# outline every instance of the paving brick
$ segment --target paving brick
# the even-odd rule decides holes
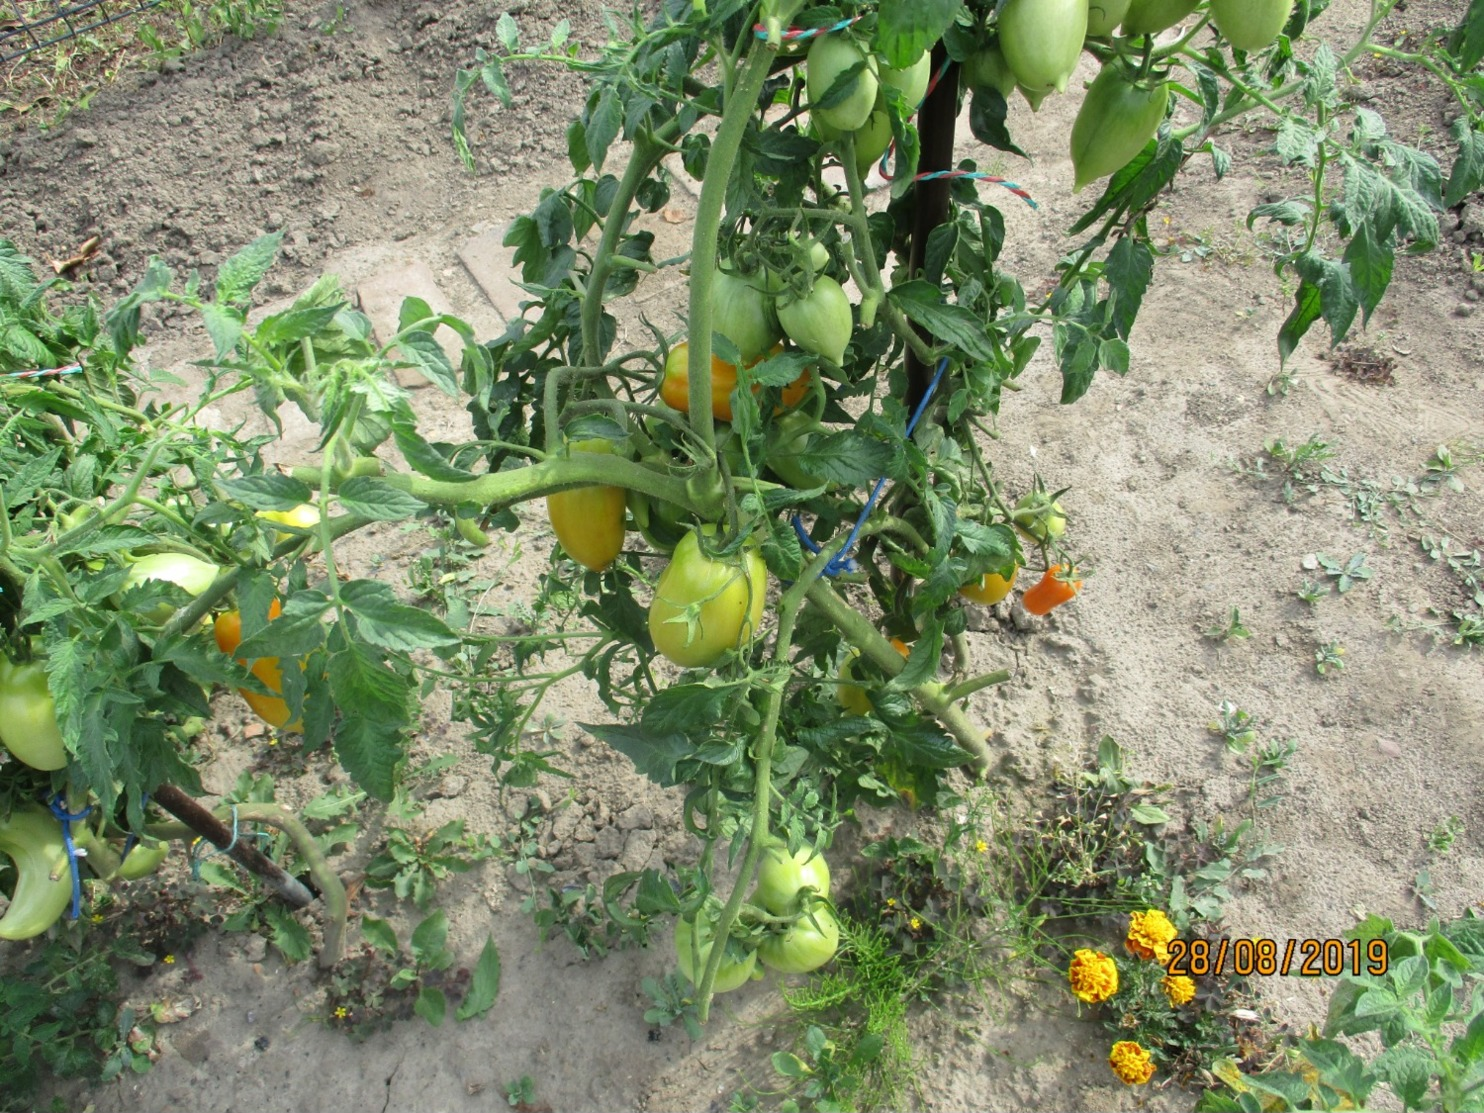
[[[384,343],[397,332],[401,307],[407,297],[421,297],[436,313],[452,313],[449,300],[440,287],[432,270],[425,261],[405,259],[388,263],[356,286],[361,309],[371,321],[378,340]],[[456,369],[462,356],[462,342],[454,332],[441,326],[435,336]],[[397,381],[405,388],[411,389],[432,385],[421,373],[411,368],[397,371]]]
[[[513,249],[502,244],[508,226],[502,225],[487,230],[467,240],[457,251],[459,259],[494,308],[506,322],[520,316],[519,304],[530,296],[519,287],[520,272],[512,262]]]

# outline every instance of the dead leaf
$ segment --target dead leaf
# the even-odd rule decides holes
[[[98,253],[102,241],[100,236],[93,236],[82,243],[72,257],[61,261],[51,260],[50,264],[55,273],[59,276],[66,276],[91,261]]]
[[[685,223],[689,218],[688,214],[682,210],[672,207],[667,207],[662,210],[662,218],[671,225]]]

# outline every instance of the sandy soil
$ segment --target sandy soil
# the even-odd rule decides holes
[[[1277,370],[1274,338],[1288,308],[1266,244],[1242,226],[1252,204],[1300,189],[1263,150],[1271,137],[1260,131],[1229,136],[1239,169],[1222,182],[1197,167],[1159,209],[1155,225],[1171,243],[1133,338],[1135,367],[1125,379],[1103,376],[1078,406],[1058,407],[1059,379],[1044,356],[1005,405],[991,458],[1014,489],[1037,469],[1066,499],[1076,541],[1095,571],[1078,603],[1042,621],[1005,608],[975,617],[972,667],[1015,666],[1014,682],[975,697],[973,712],[995,730],[997,790],[1030,795],[1114,735],[1138,777],[1174,784],[1180,823],[1247,815],[1246,774],[1206,728],[1224,699],[1258,716],[1264,738],[1296,738],[1284,803],[1262,815],[1261,837],[1281,847],[1268,878],[1237,891],[1226,912],[1232,935],[1334,938],[1370,911],[1413,925],[1428,916],[1414,889],[1418,870],[1430,864],[1433,904],[1453,916],[1484,891],[1484,675],[1479,656],[1386,625],[1396,615],[1408,626],[1469,605],[1458,583],[1416,543],[1418,535],[1449,536],[1465,549],[1484,545],[1484,500],[1477,470],[1464,473],[1465,489],[1418,496],[1414,514],[1355,522],[1348,492],[1419,478],[1437,445],[1467,437],[1484,444],[1484,344],[1467,254],[1484,249],[1481,199],[1442,217],[1447,242],[1435,256],[1401,261],[1393,291],[1359,344],[1396,363],[1384,384],[1349,375],[1315,335],[1296,355],[1289,394],[1266,392]],[[495,9],[466,0],[429,5],[347,0],[343,26],[323,32],[336,7],[295,7],[279,35],[194,56],[165,74],[109,89],[57,131],[0,134],[0,233],[37,257],[63,257],[89,234],[104,236],[104,253],[88,277],[105,297],[129,288],[152,252],[206,272],[260,231],[289,233],[267,294],[281,298],[331,270],[353,287],[408,262],[426,263],[455,311],[496,324],[499,319],[456,257],[461,244],[530,207],[542,185],[565,175],[563,126],[580,90],[570,76],[524,66],[513,73],[514,110],[480,112],[479,175],[462,172],[447,135],[452,73],[494,40]],[[151,1071],[86,1095],[98,1110],[486,1109],[503,1103],[505,1083],[530,1074],[540,1101],[555,1109],[723,1109],[744,1077],[767,1083],[778,1000],[770,980],[730,995],[700,1041],[646,1025],[640,980],[670,966],[669,942],[587,963],[563,940],[542,945],[518,906],[525,881],[488,864],[441,894],[465,962],[491,931],[505,963],[500,1001],[482,1020],[433,1029],[414,1019],[359,1045],[313,1021],[323,1002],[310,964],[287,966],[255,936],[208,936],[186,960],[138,982],[136,1001],[187,999],[194,1015],[162,1032],[163,1056]],[[1189,1108],[1191,1093],[1124,1091],[1106,1072],[1106,1038],[1059,994],[995,995],[917,1018],[922,1108]],[[691,856],[674,797],[635,775],[629,763],[569,725],[556,735],[576,783],[542,787],[551,812],[540,836],[560,879],[575,883]],[[1035,162],[1004,159],[965,139],[961,149],[1029,188],[1039,210],[1006,197],[1007,265],[1033,291],[1051,278],[1075,212],[1064,145],[1069,107],[1053,100],[1036,116],[1018,104],[1011,125]],[[429,824],[464,816],[475,831],[508,832],[525,794],[501,795],[433,702],[415,756],[458,751],[465,758],[426,803]],[[276,761],[282,799],[305,800],[334,778],[317,764],[297,777],[248,728],[245,708],[224,695],[208,787],[224,792],[242,769]],[[550,546],[544,519],[530,513],[520,534],[502,539],[477,565],[495,611],[517,616]],[[1414,81],[1362,68],[1356,78],[1403,138],[1430,146],[1447,128],[1443,105]],[[1315,433],[1335,448],[1329,481],[1285,504],[1278,482],[1240,475],[1275,437],[1296,445]],[[1365,555],[1373,578],[1312,608],[1297,597],[1307,554]],[[348,548],[351,571],[401,582],[427,538],[387,529]],[[1321,980],[1269,979],[1263,1001],[1299,1028],[1321,1017],[1329,987]],[[179,366],[200,350],[194,324],[168,314],[153,320],[152,365]],[[512,11],[535,33],[568,16],[580,40],[602,34],[595,8],[524,1]],[[604,713],[592,695],[575,686],[557,693],[550,711],[568,723]],[[1451,855],[1429,863],[1423,839],[1451,815],[1467,824]],[[1339,0],[1317,30],[1340,37],[1357,25],[1361,3]],[[1409,4],[1411,26],[1456,21],[1461,3]],[[1221,643],[1203,636],[1235,606],[1253,637]],[[1345,647],[1343,672],[1317,675],[1315,649],[1333,641]],[[452,433],[463,423],[425,391],[419,405]],[[291,430],[281,457],[303,457],[313,442]],[[395,911],[381,895],[361,899],[378,916]]]

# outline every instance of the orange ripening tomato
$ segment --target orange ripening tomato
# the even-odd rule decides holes
[[[293,732],[303,731],[302,718],[289,723],[290,711],[287,702],[281,698],[267,696],[245,689],[238,689],[239,693],[258,716],[275,728]],[[240,612],[236,610],[222,613],[215,621],[214,634],[219,648],[223,653],[232,654],[242,641],[242,625]],[[278,658],[259,658],[250,665],[250,672],[272,692],[282,692],[282,672]],[[270,621],[281,614],[281,604],[275,599],[269,609]],[[248,661],[239,658],[238,663],[247,667]]]
[[[548,518],[563,550],[577,562],[592,572],[603,572],[614,562],[622,550],[625,534],[626,491],[622,488],[607,486],[588,486],[550,494],[547,499]],[[613,453],[613,442],[600,438],[571,442],[572,452]]]
[[[1057,607],[1072,600],[1077,594],[1082,586],[1082,580],[1065,580],[1057,578],[1064,568],[1060,565],[1052,565],[1038,583],[1026,591],[1022,598],[1022,604],[1025,610],[1033,615],[1044,616]]]
[[[672,348],[666,360],[660,391],[662,400],[673,409],[685,412],[689,406],[689,343],[683,341]],[[730,423],[733,419],[731,396],[737,385],[737,367],[723,360],[713,352],[711,357],[712,411],[716,420]],[[781,403],[774,413],[796,408],[809,393],[811,370],[806,368],[793,382],[782,390]],[[762,358],[769,358],[783,352],[780,343]]]

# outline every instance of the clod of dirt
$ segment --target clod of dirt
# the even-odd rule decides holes
[[[1394,373],[1397,363],[1395,359],[1368,348],[1343,348],[1335,352],[1329,358],[1336,371],[1355,382],[1373,386],[1394,386]]]

